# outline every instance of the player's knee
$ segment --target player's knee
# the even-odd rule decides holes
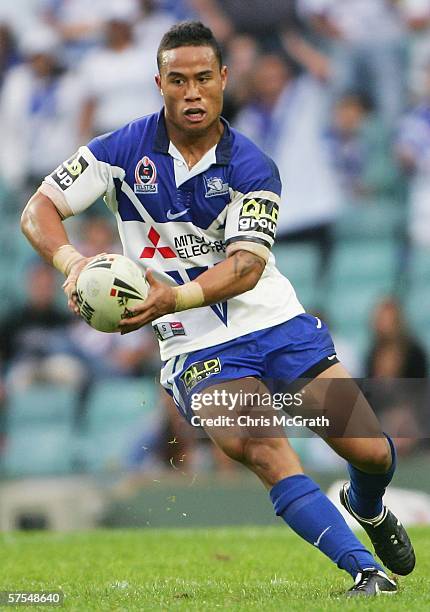
[[[243,439],[237,438],[226,438],[219,445],[222,451],[230,458],[241,463],[245,463],[246,459],[245,454],[245,443]]]
[[[273,475],[275,482],[278,471],[283,471],[287,460],[281,446],[281,440],[273,439],[247,439],[244,449],[245,462],[252,470],[267,476]]]
[[[374,439],[374,443],[366,457],[363,461],[362,469],[367,472],[381,474],[388,472],[392,464],[392,457],[390,445],[384,437],[379,439]]]

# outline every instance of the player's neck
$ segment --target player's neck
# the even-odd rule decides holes
[[[205,154],[212,148],[218,144],[224,131],[224,127],[221,121],[219,120],[211,126],[202,134],[192,134],[191,136],[185,133],[166,121],[168,134],[170,140],[180,152],[186,161],[189,169],[196,165]]]

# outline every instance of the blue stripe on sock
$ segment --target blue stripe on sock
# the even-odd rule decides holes
[[[299,474],[284,479],[274,485],[270,492],[270,496],[277,515],[281,516],[286,507],[304,495],[320,490],[317,484],[308,477],[303,474]]]
[[[309,477],[301,474],[286,478],[277,483],[271,490],[270,495],[276,513],[299,535],[308,542],[317,547],[342,569],[344,569],[354,577],[361,569],[373,567],[382,569],[370,553],[356,537],[347,525],[341,514]]]

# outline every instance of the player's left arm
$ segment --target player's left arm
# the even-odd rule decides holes
[[[197,280],[178,287],[172,287],[155,279],[151,271],[147,273],[146,278],[150,286],[148,297],[142,305],[130,310],[135,316],[122,321],[120,325],[122,333],[127,333],[147,324],[164,315],[193,308],[215,304],[232,298],[254,288],[258,282],[264,270],[266,263],[264,258],[250,251],[238,249],[234,251],[227,259],[200,275]]]

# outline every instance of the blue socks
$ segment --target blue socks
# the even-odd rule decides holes
[[[340,568],[345,570],[354,577],[361,570],[374,567],[383,571],[372,555],[360,542],[349,528],[340,513],[309,477],[301,474],[283,479],[271,489],[270,496],[276,512],[301,537],[322,551]],[[348,463],[348,469],[350,476],[349,501],[352,508],[358,516],[369,519],[376,518],[383,510],[382,498],[388,485],[392,480],[396,467],[396,453],[394,445],[390,437],[386,436],[391,448],[392,463],[388,472],[384,474],[367,474]]]
[[[349,528],[338,510],[321,491],[316,483],[307,476],[300,474],[285,478],[276,484],[270,491],[270,495],[276,514],[281,517],[295,532],[308,542],[318,548],[342,569],[346,570],[354,578],[361,569],[374,568],[383,569],[375,560],[373,556],[356,537]]]
[[[396,453],[394,445],[390,437],[385,435],[390,445],[392,457],[392,465],[388,472],[384,474],[373,474],[365,473],[348,463],[348,469],[350,477],[350,486],[348,494],[349,501],[352,508],[359,517],[371,519],[376,517],[381,514],[383,507],[382,498],[385,492],[386,487],[392,480],[396,467]]]

